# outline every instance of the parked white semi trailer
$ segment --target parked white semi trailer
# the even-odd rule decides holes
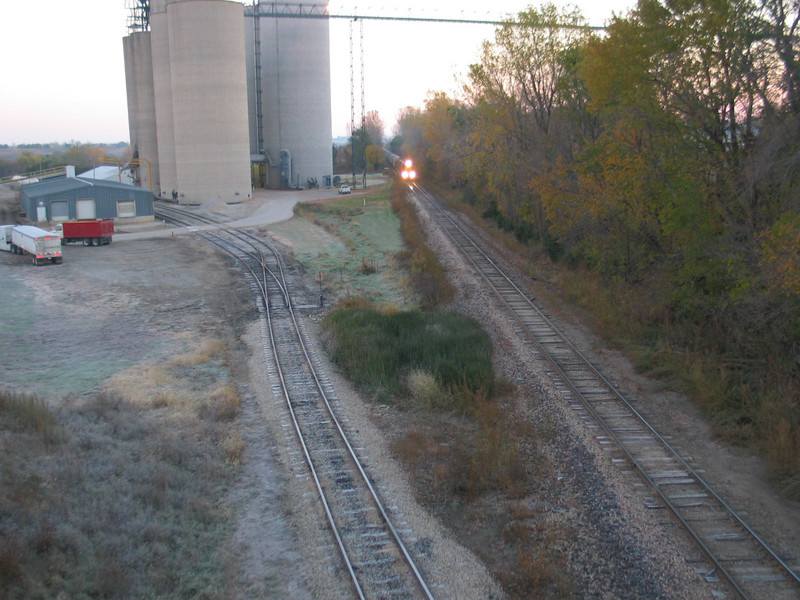
[[[15,254],[30,254],[34,265],[40,265],[49,262],[59,265],[62,261],[61,239],[59,235],[30,225],[2,225],[0,229],[0,249],[9,251]]]
[[[12,231],[15,225],[0,225],[0,250],[11,252],[12,236]]]

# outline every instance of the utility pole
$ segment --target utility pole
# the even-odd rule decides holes
[[[360,43],[361,65],[361,127],[363,144],[364,160],[364,168],[362,185],[363,189],[366,189],[367,166],[366,155],[367,142],[366,133],[365,108],[365,68],[364,45],[364,36],[363,19],[360,22]]]
[[[355,168],[355,100],[354,91],[355,87],[354,78],[354,59],[353,36],[353,25],[357,17],[351,20],[349,24],[350,59],[350,76],[351,108],[351,139],[350,137],[351,151],[352,181],[353,188],[355,188],[356,181]]]

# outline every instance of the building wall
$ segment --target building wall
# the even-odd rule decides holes
[[[105,184],[98,180],[89,180],[91,184],[81,185],[50,192],[42,192],[42,186],[47,184],[32,184],[20,188],[20,203],[28,218],[33,222],[37,222],[37,209],[41,203],[45,208],[48,221],[52,220],[52,212],[51,207],[53,202],[66,201],[68,208],[68,219],[77,219],[77,200],[94,199],[97,218],[117,218],[117,203],[133,201],[135,205],[136,220],[146,219],[152,220],[154,212],[152,192],[131,186]],[[76,182],[83,181],[76,178]]]

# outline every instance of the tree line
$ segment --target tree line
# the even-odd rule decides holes
[[[75,166],[77,173],[86,171],[100,165],[103,158],[110,154],[116,155],[123,154],[123,160],[130,158],[130,150],[127,144],[101,145],[75,143],[67,145],[47,144],[29,144],[16,146],[20,151],[14,159],[0,159],[0,178],[18,175],[24,175],[59,167],[70,165]]]
[[[550,3],[526,10],[495,31],[494,39],[484,43],[479,63],[472,65],[461,97],[432,93],[422,109],[407,108],[399,118],[397,143],[413,157],[426,180],[450,190],[525,243],[543,247],[551,259],[594,283],[593,307],[626,331],[643,367],[678,379],[715,419],[719,432],[757,445],[772,459],[778,475],[800,497],[800,39],[800,2],[794,0],[641,0],[629,14],[613,18],[602,33],[591,29],[577,9],[559,9]]]
[[[354,124],[348,127],[349,131],[349,144],[345,146],[333,146],[333,167],[334,173],[344,174],[351,173],[360,174],[365,171],[372,172],[385,164],[385,158],[383,150],[384,124],[378,111],[370,111],[365,114],[360,127],[354,129]]]

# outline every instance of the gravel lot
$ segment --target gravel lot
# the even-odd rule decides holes
[[[297,475],[301,469],[292,438],[263,369],[263,331],[236,271],[223,257],[192,237],[154,224],[124,228],[109,247],[66,246],[63,266],[33,267],[28,259],[0,252],[0,332],[30,345],[6,355],[0,375],[6,389],[34,391],[57,404],[65,398],[94,393],[112,375],[132,365],[162,360],[178,350],[187,331],[241,330],[243,343],[234,349],[235,376],[243,400],[238,425],[244,445],[242,465],[226,497],[233,529],[225,549],[231,560],[229,598],[347,598],[349,593],[330,566],[331,544],[325,539],[312,491]],[[536,482],[534,495],[525,499],[545,527],[565,534],[552,542],[564,558],[563,570],[579,598],[711,598],[712,590],[685,561],[697,554],[666,516],[647,509],[632,476],[610,462],[583,423],[564,405],[540,363],[536,362],[474,276],[463,267],[446,241],[434,235],[432,242],[449,267],[460,293],[455,306],[481,321],[495,339],[498,370],[519,387],[514,418],[551,432],[535,451],[547,464],[546,479]],[[602,346],[574,317],[561,313],[577,342],[606,367],[617,383],[640,400],[643,411],[660,420],[667,431],[686,439],[687,450],[763,534],[790,555],[800,546],[800,507],[784,500],[771,488],[758,459],[716,443],[687,401],[636,375],[620,355]],[[468,548],[470,536],[481,540],[481,531],[449,531],[414,501],[412,487],[392,455],[390,443],[404,417],[387,408],[364,402],[331,365],[327,365],[349,424],[359,433],[373,476],[432,561],[423,568],[432,574],[436,598],[484,599],[505,597],[496,582]],[[242,225],[262,225],[289,216],[293,201],[310,198],[305,194],[262,199],[234,207],[204,207]],[[305,315],[313,332],[322,315],[312,310]],[[319,296],[311,281],[305,304],[313,305]],[[48,347],[48,360],[30,364]],[[547,285],[546,274],[530,285]]]

